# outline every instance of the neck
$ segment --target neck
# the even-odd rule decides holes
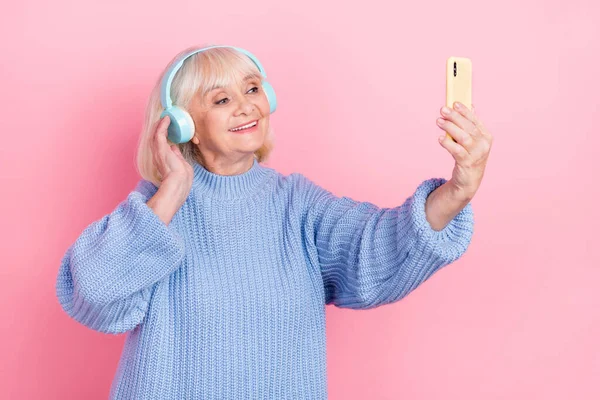
[[[193,162],[194,174],[193,190],[203,196],[226,199],[232,199],[244,197],[251,195],[255,190],[259,188],[272,170],[259,164],[257,159],[253,157],[250,161],[251,165],[241,163],[221,169],[209,166],[208,168],[196,161]]]
[[[197,162],[203,166],[208,171],[214,174],[224,176],[232,176],[242,174],[250,170],[254,163],[254,153],[249,157],[244,157],[244,158],[234,162],[228,161],[209,160],[201,156],[200,155]]]

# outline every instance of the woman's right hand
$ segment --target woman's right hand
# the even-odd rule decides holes
[[[169,197],[173,196],[177,199],[180,207],[185,202],[190,192],[194,176],[194,169],[185,159],[181,153],[177,145],[169,145],[167,141],[168,135],[168,127],[170,123],[170,116],[165,116],[159,122],[154,133],[152,144],[153,161],[162,178],[159,190],[169,193]]]

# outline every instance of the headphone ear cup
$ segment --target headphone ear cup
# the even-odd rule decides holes
[[[193,120],[188,112],[176,106],[165,109],[161,114],[160,119],[168,115],[170,119],[170,123],[168,129],[168,139],[172,142],[177,144],[189,142],[192,139],[195,128]]]
[[[270,114],[274,113],[277,107],[277,101],[275,92],[272,86],[268,81],[264,80],[263,79],[262,84],[263,90],[265,91],[270,107]]]

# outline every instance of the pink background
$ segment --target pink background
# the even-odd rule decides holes
[[[61,256],[87,225],[113,210],[138,182],[133,159],[146,99],[159,72],[175,53],[190,45],[210,43],[236,45],[252,51],[261,60],[278,95],[279,109],[271,118],[278,141],[269,165],[283,173],[300,172],[334,192],[387,207],[401,204],[423,179],[436,176],[450,178],[454,160],[436,141],[441,130],[434,124],[445,97],[445,60],[450,55],[469,57],[473,62],[473,101],[478,114],[495,138],[484,181],[473,202],[476,220],[475,235],[467,253],[398,303],[363,312],[327,307],[329,399],[600,399],[600,313],[598,237],[599,153],[598,125],[591,120],[599,105],[600,7],[593,1],[505,1],[500,4],[477,1],[402,3],[305,0],[301,2],[81,1],[12,1],[3,6],[1,67],[3,144],[0,148],[2,236],[0,355],[0,397],[8,399],[106,399],[125,337],[94,332],[69,318],[58,305],[54,286]]]

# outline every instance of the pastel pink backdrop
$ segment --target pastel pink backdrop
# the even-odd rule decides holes
[[[113,210],[138,182],[133,158],[146,100],[157,75],[176,52],[192,44],[229,44],[247,48],[260,58],[278,95],[279,109],[272,117],[278,145],[268,165],[283,173],[300,172],[336,193],[387,207],[401,204],[423,179],[439,176],[450,178],[454,159],[436,142],[441,130],[434,124],[445,96],[445,59],[451,55],[470,57],[473,62],[473,104],[495,139],[483,184],[472,203],[476,217],[475,235],[467,253],[398,303],[363,312],[327,307],[329,399],[600,399],[600,314],[598,237],[599,213],[599,134],[592,118],[599,105],[599,5],[591,1],[506,1],[501,4],[474,1],[405,3],[372,1],[367,4],[342,1],[264,2],[105,1],[79,2],[10,1],[3,8],[1,67],[3,144],[0,148],[2,236],[0,363],[0,397],[8,399],[106,399],[125,337],[94,332],[70,319],[57,303],[54,286],[61,256],[87,225]]]

